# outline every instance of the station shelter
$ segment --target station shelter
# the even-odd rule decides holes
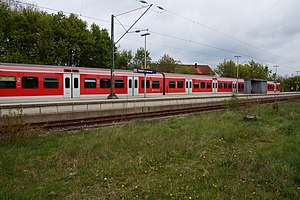
[[[268,86],[267,85],[267,80],[257,79],[244,79],[244,94],[260,94],[267,93]]]

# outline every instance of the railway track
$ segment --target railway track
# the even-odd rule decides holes
[[[69,130],[73,130],[87,128],[93,128],[97,127],[113,125],[131,121],[136,120],[141,120],[161,118],[167,118],[180,115],[203,112],[220,110],[224,109],[224,105],[210,105],[212,106],[207,106],[190,108],[171,110],[158,111],[152,112],[140,113],[120,115],[107,116],[103,117],[92,118],[76,120],[68,120],[56,122],[42,123],[36,123],[31,125],[36,128],[42,128],[45,132],[50,131]]]
[[[198,105],[194,105],[190,107],[178,109],[163,110],[148,112],[130,114],[116,115],[102,117],[92,118],[73,120],[67,120],[55,122],[41,123],[36,123],[30,124],[34,127],[44,129],[44,132],[71,130],[90,128],[112,125],[123,123],[135,120],[141,120],[161,118],[168,118],[174,116],[184,115],[188,114],[206,112],[221,111],[229,107],[225,102],[216,102],[209,105],[202,104]],[[276,104],[292,100],[288,97],[277,97],[275,98],[266,98],[246,100],[238,100],[234,106],[241,107],[254,104]],[[298,96],[297,99],[300,99]]]

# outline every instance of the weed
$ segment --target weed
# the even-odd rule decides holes
[[[2,118],[2,122],[0,128],[0,143],[8,143],[21,139],[27,138],[32,136],[38,134],[38,130],[33,128],[28,124],[27,125],[24,121],[24,116],[22,110],[23,109],[18,109],[17,112],[9,112],[9,115],[5,116]]]
[[[37,137],[20,142],[14,142],[0,146],[0,197],[8,199],[300,199],[300,147],[300,114],[300,103],[296,103],[281,104],[278,113],[273,110],[271,105],[261,107],[251,106],[248,111],[259,114],[261,119],[254,123],[241,120],[245,110],[235,110],[219,113],[209,113],[175,118],[161,121],[157,120],[145,122],[139,121],[119,126],[109,127],[79,132],[75,134],[59,134]]]
[[[231,110],[235,110],[237,109],[242,105],[243,101],[238,98],[237,95],[233,94],[230,99],[225,101],[225,104],[224,104],[227,109]]]

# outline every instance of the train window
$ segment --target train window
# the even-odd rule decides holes
[[[224,89],[227,89],[228,85],[227,83],[224,83]]]
[[[129,79],[129,86],[127,87],[132,88],[132,79]]]
[[[150,81],[148,80],[146,80],[146,88],[150,88]],[[142,88],[144,88],[144,80],[142,80]]]
[[[1,89],[10,88],[16,88],[16,77],[4,76],[0,76],[0,89],[3,88]]]
[[[199,82],[194,82],[194,88],[199,88]]]
[[[84,81],[84,88],[96,88],[96,79],[94,78],[85,78]]]
[[[169,81],[169,88],[176,88],[176,82],[174,81]]]
[[[118,80],[115,80],[115,88],[124,88],[124,80],[120,79],[116,79]]]
[[[232,89],[232,84],[230,82],[228,85],[228,88]]]
[[[186,88],[188,88],[188,81],[186,81]]]
[[[66,78],[65,79],[65,88],[70,88],[70,78],[68,77]]]
[[[110,79],[100,79],[100,88],[110,88],[110,83],[111,83]]]
[[[22,77],[22,88],[38,88],[38,77],[24,77],[26,76]]]
[[[205,82],[201,82],[201,88],[205,88]]]
[[[78,80],[80,80],[78,78],[74,78],[74,88],[78,88],[79,87],[79,83],[78,85],[79,82]]]
[[[44,80],[44,88],[58,88],[58,78],[54,77],[45,77]]]
[[[135,80],[135,84],[134,87],[137,88],[138,88],[138,80]]]
[[[241,88],[244,89],[244,84],[241,84]]]
[[[207,84],[207,88],[211,88],[211,83],[209,81]]]
[[[222,89],[223,88],[223,84],[221,83],[219,83],[219,88]]]
[[[160,88],[160,81],[152,81],[152,88]]]
[[[178,81],[177,84],[177,88],[183,88],[184,86],[184,82],[182,81]]]
[[[238,84],[238,89],[242,88],[241,87],[241,84]]]

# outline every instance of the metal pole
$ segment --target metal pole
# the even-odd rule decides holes
[[[277,68],[280,66],[276,65],[274,66],[275,68],[275,82],[277,78]]]
[[[144,73],[144,98],[146,98],[146,90],[147,86],[146,81],[146,73]],[[146,49],[146,40],[147,36],[145,34],[145,45],[144,43],[145,47],[145,60],[144,69],[146,69],[147,61],[147,59],[146,52],[147,54]]]
[[[111,55],[112,65],[111,63],[110,78],[110,95],[106,98],[111,99],[116,99],[118,98],[116,94],[114,92],[114,73],[115,61],[114,57],[115,51],[114,32],[114,17],[115,17],[112,13],[111,18],[111,43],[112,47],[111,51],[112,51]]]
[[[147,58],[146,43],[146,38],[149,34],[150,36],[150,33],[144,33],[146,34],[141,34],[142,37],[145,37],[145,41],[144,46],[145,56],[144,69],[146,69],[147,63]],[[147,86],[146,81],[146,73],[144,73],[144,98],[146,98],[146,90]]]
[[[275,95],[277,91],[277,68],[280,66],[278,65],[273,66],[275,67],[275,85],[274,90],[275,88]]]
[[[114,91],[114,78],[115,58],[115,45],[124,37],[139,20],[144,16],[153,5],[153,4],[148,5],[150,6],[145,6],[148,7],[142,14],[126,31],[117,41],[116,43],[114,40],[114,17],[122,15],[127,14],[131,12],[136,11],[146,7],[143,7],[129,11],[125,12],[115,16],[115,15],[112,14],[111,17],[111,40],[112,50],[111,61],[112,59],[110,78],[110,95],[106,98],[111,99],[116,99],[118,98]],[[157,7],[158,9],[163,10],[164,10],[162,7],[158,6]],[[145,1],[143,1],[143,3],[148,3]]]
[[[298,74],[300,71],[296,71],[297,75],[297,79],[296,88],[297,93],[299,91],[299,87],[298,82],[299,84],[298,79],[299,78]]]
[[[235,56],[237,59],[237,77],[236,88],[236,92],[238,95],[238,83],[239,75],[238,72],[239,74],[238,68],[239,62],[239,58],[242,56]]]

